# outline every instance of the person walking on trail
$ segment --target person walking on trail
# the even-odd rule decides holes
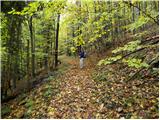
[[[80,68],[82,69],[84,67],[84,63],[85,53],[86,52],[82,51],[79,53],[80,61]]]

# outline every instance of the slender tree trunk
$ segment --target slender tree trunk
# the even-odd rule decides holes
[[[28,88],[30,87],[30,64],[29,66],[30,60],[30,51],[29,53],[30,49],[29,50],[30,46],[30,42],[28,38],[27,40],[27,76]]]
[[[58,14],[57,21],[57,27],[56,34],[55,47],[55,68],[57,68],[58,64],[58,39],[59,29],[60,15],[61,14]]]
[[[30,31],[31,45],[31,54],[32,58],[31,58],[32,72],[32,77],[35,77],[35,49],[34,42],[33,31],[33,27],[32,22],[33,16],[30,17],[29,26]]]
[[[134,9],[134,8],[135,7],[131,6],[132,8],[132,22],[136,21],[135,20]],[[133,34],[135,34],[135,30],[133,30]]]

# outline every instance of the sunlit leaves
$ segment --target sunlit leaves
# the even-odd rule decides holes
[[[114,53],[118,53],[122,51],[133,51],[142,47],[138,44],[142,43],[138,40],[134,41],[132,41],[122,47],[117,48],[111,52]]]
[[[113,62],[118,60],[122,58],[122,56],[121,55],[117,55],[119,56],[111,57],[107,58],[103,60],[100,60],[98,63],[98,65],[105,65],[113,63]]]
[[[72,47],[70,48],[73,53],[76,52],[76,48],[74,47]]]
[[[45,5],[44,6],[43,10],[44,9],[45,18],[48,19],[52,17],[54,12],[55,14],[63,12],[63,10],[66,4],[66,1],[64,0],[57,0],[59,1],[44,2],[41,1],[41,4]],[[10,14],[23,15],[27,15],[31,16],[35,14],[38,14],[36,13],[40,11],[38,9],[40,5],[40,2],[32,2],[30,3],[29,3],[27,7],[26,7],[21,11],[17,11],[14,9],[11,11],[7,13]]]
[[[97,65],[99,65],[99,66],[103,64],[105,61],[106,60],[100,60]]]
[[[12,11],[8,12],[8,14],[12,14],[21,15],[28,15],[32,16],[38,9],[39,5],[39,2],[33,2],[31,3],[21,11],[16,11],[14,8]]]
[[[143,60],[134,58],[129,58],[127,59],[123,59],[122,62],[127,63],[128,66],[131,67],[139,68],[146,67],[150,66],[146,63],[141,61]]]
[[[119,53],[125,51],[132,52],[139,49],[143,47],[147,47],[145,46],[140,45],[141,41],[137,40],[136,41],[132,41],[122,47],[120,47],[112,51],[112,53],[117,54],[115,53]],[[144,62],[143,63],[141,59],[131,58],[126,58],[128,59],[123,59],[122,62],[127,63],[128,66],[131,67],[140,68],[144,67],[148,67],[148,64]],[[113,63],[113,62],[118,60],[122,58],[122,56],[120,55],[118,55],[114,57],[107,58],[104,60],[99,61],[98,65],[103,65],[103,64],[105,65]]]
[[[133,23],[125,27],[128,28],[126,29],[133,31],[131,30],[139,29],[137,28],[144,26],[142,25],[147,24],[150,19],[147,17],[145,17],[141,15],[142,16],[139,16],[138,20],[137,20]]]
[[[131,0],[131,3],[134,4],[139,0]]]
[[[16,10],[15,12],[15,9],[7,13],[10,14],[15,14]]]

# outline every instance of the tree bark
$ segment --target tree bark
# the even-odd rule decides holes
[[[30,60],[30,51],[29,53],[30,49],[30,41],[31,40],[27,39],[27,59],[26,57],[27,61],[27,80],[28,84],[27,82],[28,86],[29,89],[30,85],[30,77],[29,79],[30,73],[30,64],[29,66]]]
[[[58,64],[58,41],[59,29],[60,15],[61,14],[58,14],[57,21],[57,27],[56,34],[55,47],[55,68],[57,68]]]
[[[33,34],[33,27],[32,22],[33,16],[31,16],[29,22],[30,35],[31,43],[31,51],[32,59],[31,57],[32,71],[32,77],[35,77],[35,50],[34,41],[33,37],[34,39]]]

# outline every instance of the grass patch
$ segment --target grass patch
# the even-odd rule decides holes
[[[99,73],[101,72],[94,72],[92,75],[93,80],[98,81],[96,82],[101,81],[107,81],[107,74],[104,70],[103,72]]]
[[[9,114],[11,112],[11,108],[7,105],[6,105],[2,107],[1,110],[1,115],[3,116]]]
[[[53,89],[51,85],[47,85],[46,88],[47,89],[44,93],[43,96],[46,97],[51,97]]]

